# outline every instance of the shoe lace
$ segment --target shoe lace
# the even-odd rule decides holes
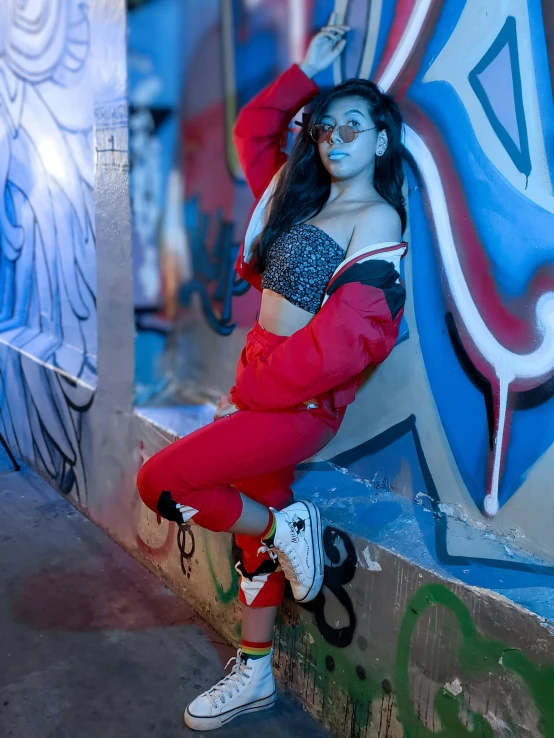
[[[225,704],[227,698],[232,698],[234,692],[240,693],[240,687],[245,685],[249,676],[248,672],[253,669],[241,658],[242,651],[239,649],[237,656],[230,658],[226,665],[225,670],[233,661],[235,662],[231,670],[232,671],[205,693],[206,696],[215,708],[218,706],[218,702]]]
[[[258,550],[258,555],[261,554],[266,553],[274,560],[278,560],[287,580],[292,577],[301,579],[300,567],[297,566],[299,559],[295,550],[291,545],[285,544],[276,551],[276,550],[266,545],[262,545]]]

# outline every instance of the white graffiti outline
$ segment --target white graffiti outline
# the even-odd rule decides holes
[[[481,316],[466,282],[455,245],[446,201],[439,171],[431,152],[416,132],[406,126],[406,144],[419,166],[426,187],[440,254],[449,289],[460,319],[468,333],[475,348],[493,371],[498,381],[498,391],[494,392],[495,406],[495,436],[493,454],[493,464],[484,505],[486,514],[493,517],[498,511],[498,493],[501,465],[505,438],[508,396],[511,385],[519,381],[538,386],[554,373],[554,292],[545,293],[538,299],[536,307],[537,330],[542,340],[535,350],[526,354],[517,354],[504,347],[494,336]]]

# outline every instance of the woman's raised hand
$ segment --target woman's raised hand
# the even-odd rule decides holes
[[[331,65],[342,52],[346,44],[346,40],[345,36],[349,28],[347,25],[335,25],[337,13],[333,12],[330,17],[328,25],[324,26],[312,39],[303,62],[299,66],[305,74],[311,78]]]

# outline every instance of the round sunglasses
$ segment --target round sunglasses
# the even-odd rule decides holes
[[[377,126],[366,129],[357,129],[348,124],[338,126],[331,126],[328,124],[316,124],[311,128],[310,133],[311,138],[318,144],[322,144],[325,140],[329,141],[330,137],[335,130],[337,130],[343,143],[350,143],[354,141],[360,133],[366,132],[377,128]]]

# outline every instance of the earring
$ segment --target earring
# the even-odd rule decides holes
[[[383,156],[383,155],[385,152],[385,150],[381,148],[380,148],[376,150],[376,155],[379,156]]]

